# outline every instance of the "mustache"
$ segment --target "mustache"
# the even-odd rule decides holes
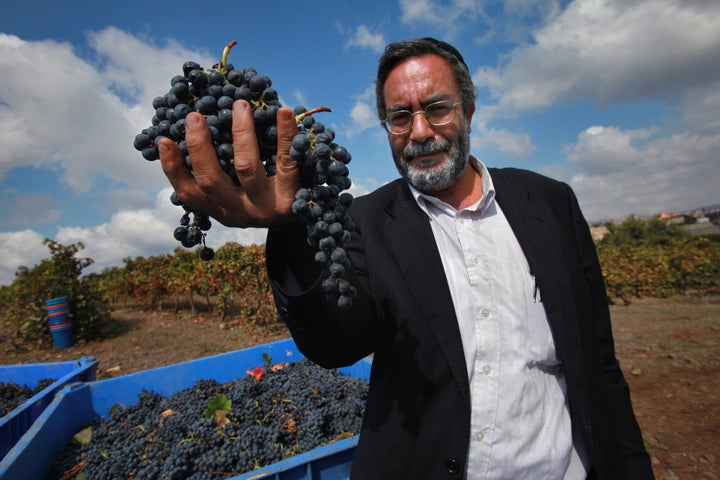
[[[445,139],[439,140],[429,140],[424,143],[411,143],[403,149],[402,154],[406,161],[412,161],[415,157],[423,155],[447,152],[449,152],[451,148],[451,143]]]

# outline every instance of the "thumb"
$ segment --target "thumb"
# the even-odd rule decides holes
[[[289,153],[293,138],[297,133],[297,125],[294,114],[291,109],[285,107],[278,110],[277,116],[278,138],[278,145],[276,159],[276,194],[278,203],[283,205],[283,209],[290,209],[294,196],[300,185],[299,170],[297,162],[290,157]]]

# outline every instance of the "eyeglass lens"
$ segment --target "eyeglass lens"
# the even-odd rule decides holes
[[[390,130],[396,133],[405,133],[411,129],[413,116],[417,114],[423,113],[428,122],[434,126],[439,126],[447,124],[454,119],[455,107],[462,102],[455,103],[442,101],[428,105],[424,110],[416,112],[412,112],[404,110],[393,112],[388,115],[386,122]]]

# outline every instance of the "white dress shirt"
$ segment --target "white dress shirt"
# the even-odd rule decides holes
[[[491,177],[483,164],[473,158],[472,165],[482,176],[483,196],[476,204],[459,211],[444,202],[411,189],[420,207],[428,214],[444,267],[460,329],[471,390],[471,438],[466,473],[468,479],[530,479],[585,480],[587,458],[581,441],[573,438],[566,396],[566,384],[561,364],[556,357],[553,339],[533,275],[511,228],[497,202]]]

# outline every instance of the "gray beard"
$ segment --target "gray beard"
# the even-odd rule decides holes
[[[439,141],[431,140],[422,144],[411,144],[404,148],[400,154],[401,158],[395,158],[396,166],[401,177],[420,192],[427,194],[447,189],[457,184],[462,176],[469,161],[469,151],[470,141],[468,132],[466,128],[459,132],[457,143],[454,147],[448,140],[444,139]],[[445,164],[428,168],[424,168],[413,165],[413,158],[419,155],[430,153],[439,153],[448,151],[449,155],[448,160]]]

